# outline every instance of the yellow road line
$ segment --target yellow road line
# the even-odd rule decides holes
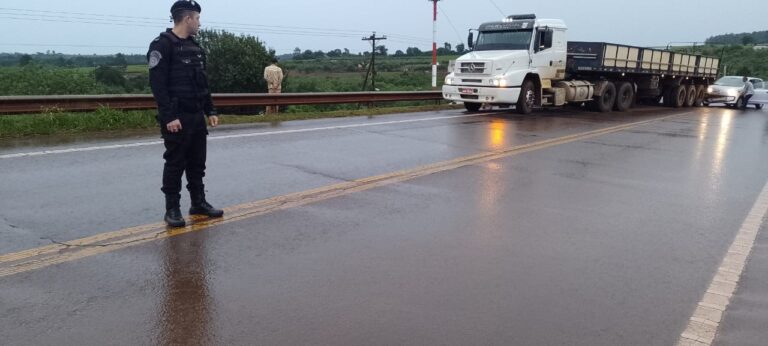
[[[713,344],[723,318],[736,290],[764,219],[768,211],[768,183],[766,183],[750,212],[744,221],[708,288],[693,313],[686,328],[681,335],[678,341],[677,346],[708,346]]]
[[[291,194],[225,208],[225,217],[220,219],[193,218],[186,228],[169,229],[162,223],[151,224],[100,234],[63,243],[50,245],[0,256],[0,278],[47,267],[162,239],[207,229],[213,226],[225,224],[273,212],[297,207],[345,195],[405,181],[466,166],[487,162],[511,156],[617,132],[674,117],[691,114],[687,112],[641,121],[545,140],[492,152],[486,152],[401,171],[356,180]]]

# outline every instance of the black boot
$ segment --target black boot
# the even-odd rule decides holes
[[[171,227],[184,227],[186,224],[180,210],[180,195],[166,195],[166,209],[165,220],[167,224]]]
[[[220,209],[216,209],[206,201],[204,192],[190,192],[192,203],[189,213],[192,215],[205,215],[209,217],[223,217],[224,211]]]

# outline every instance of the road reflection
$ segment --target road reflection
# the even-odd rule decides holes
[[[170,238],[166,242],[164,273],[166,281],[165,294],[161,311],[161,323],[157,340],[159,345],[208,345],[213,343],[211,329],[212,320],[211,301],[208,284],[207,259],[205,245],[206,231],[182,236]]]

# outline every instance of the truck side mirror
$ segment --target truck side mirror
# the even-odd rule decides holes
[[[471,31],[470,30],[468,37],[468,46],[471,51],[474,47],[474,33]]]

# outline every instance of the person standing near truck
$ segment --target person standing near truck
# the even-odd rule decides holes
[[[743,76],[743,81],[745,84],[743,91],[743,103],[741,109],[745,110],[747,108],[749,101],[753,96],[755,91],[754,86],[747,76]]]
[[[272,64],[266,67],[264,73],[264,79],[266,80],[269,94],[281,94],[281,85],[284,77],[282,69],[277,65],[278,59],[273,57],[271,61]],[[266,114],[278,114],[279,106],[267,106]]]
[[[163,156],[165,160],[161,190],[165,196],[166,207],[165,220],[170,227],[184,227],[185,222],[180,210],[180,194],[182,186],[182,175],[186,174],[191,201],[190,214],[214,217],[223,217],[223,211],[212,206],[206,201],[203,180],[206,168],[207,136],[206,115],[213,128],[220,122],[213,104],[205,72],[206,64],[205,52],[192,38],[199,33],[201,6],[194,0],[179,0],[172,5],[171,10],[174,27],[160,34],[150,45],[147,55],[151,88],[158,106],[158,118],[166,151]]]

